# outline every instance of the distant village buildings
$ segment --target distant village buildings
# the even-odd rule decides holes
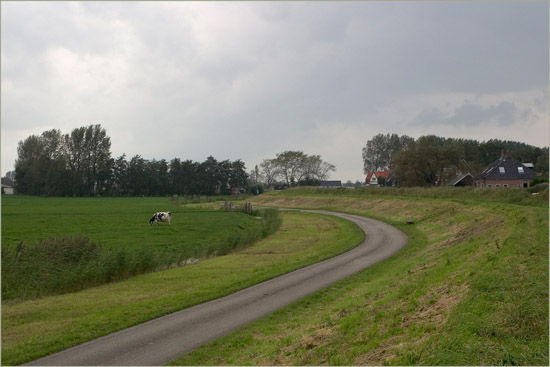
[[[473,186],[477,188],[529,188],[533,180],[537,177],[537,173],[533,170],[533,163],[522,163],[512,158],[508,152],[503,151],[500,158],[495,161],[483,170],[481,174],[475,176],[470,172],[460,172],[452,178],[448,178],[446,185],[454,187]],[[388,169],[382,171],[368,171],[365,181],[366,186],[394,186],[396,180],[392,170]],[[450,167],[448,170],[453,171]]]

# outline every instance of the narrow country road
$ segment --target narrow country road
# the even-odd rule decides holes
[[[242,290],[228,296],[167,315],[42,358],[29,363],[28,365],[73,365],[130,365],[134,366],[153,365],[161,365],[204,344],[239,328],[257,319],[359,271],[392,255],[405,245],[408,240],[405,234],[394,227],[379,221],[359,216],[323,211],[307,211],[310,212],[333,215],[352,221],[367,233],[366,240],[357,247],[350,251],[332,258]]]

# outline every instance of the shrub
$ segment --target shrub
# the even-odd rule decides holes
[[[101,258],[103,250],[100,246],[84,236],[77,236],[73,237],[52,237],[33,244],[28,245],[21,243],[16,247],[2,246],[2,300],[33,298],[47,294],[58,293],[80,289],[95,277],[94,264]]]
[[[265,209],[262,213],[264,220],[264,224],[262,228],[262,237],[266,237],[272,234],[278,230],[282,223],[282,219],[278,210],[274,209]]]
[[[253,195],[257,195],[261,194],[265,192],[265,185],[261,184],[255,184],[257,185],[253,185],[249,186],[249,193]]]
[[[549,182],[549,178],[545,177],[537,177],[531,182],[531,186],[533,186],[537,185],[541,183],[547,183]]]
[[[549,183],[547,182],[543,182],[534,185],[529,188],[529,191],[532,193],[537,193],[548,189],[549,185]]]

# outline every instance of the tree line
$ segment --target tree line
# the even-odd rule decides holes
[[[399,184],[406,186],[438,186],[452,178],[459,172],[469,172],[475,176],[479,174],[491,163],[498,159],[503,151],[507,152],[515,159],[523,163],[534,163],[534,170],[548,176],[548,162],[549,151],[548,147],[541,148],[519,142],[494,139],[481,142],[470,139],[443,138],[433,135],[421,136],[417,140],[406,135],[400,136],[396,134],[378,134],[366,143],[362,150],[364,172],[392,169]]]
[[[95,196],[99,195],[132,196],[199,195],[231,194],[233,188],[244,188],[248,184],[245,164],[240,160],[232,161],[228,160],[218,161],[210,155],[204,162],[185,161],[175,158],[168,162],[164,159],[158,160],[147,160],[137,154],[128,160],[124,154],[116,159],[111,157],[111,140],[100,124],[77,128],[66,134],[57,129],[48,130],[39,135],[32,135],[18,144],[18,157],[15,163],[15,188],[20,193],[32,195],[55,196]]]
[[[301,151],[286,151],[277,154],[275,158],[265,159],[247,175],[244,161],[219,161],[210,155],[203,163],[175,158],[171,160],[147,160],[137,154],[128,160],[125,154],[117,158],[111,158],[111,140],[100,124],[76,128],[66,135],[57,129],[48,130],[39,135],[32,135],[18,144],[14,175],[16,191],[24,194],[50,196],[146,196],[231,194],[235,188],[243,189],[250,187],[253,193],[262,192],[264,188],[304,186],[309,185],[318,186],[320,181],[330,177],[330,173],[336,171],[336,166],[322,160],[319,155],[308,155]],[[502,151],[506,151],[515,159],[521,162],[533,162],[535,171],[548,175],[548,147],[541,148],[518,142],[493,139],[481,142],[469,139],[444,138],[433,135],[421,136],[417,140],[406,135],[388,134],[379,134],[368,140],[362,151],[364,173],[389,169],[394,170],[395,184],[407,186],[438,186],[451,179],[459,172],[469,172],[474,176],[482,172],[485,167],[500,157]]]
[[[320,181],[326,179],[330,176],[330,172],[334,172],[336,168],[333,164],[323,161],[319,155],[308,155],[301,151],[285,151],[277,154],[275,158],[269,159],[264,159],[259,166],[255,166],[255,168],[250,174],[251,180],[253,184],[263,183],[269,188],[275,187],[314,186],[318,186]]]

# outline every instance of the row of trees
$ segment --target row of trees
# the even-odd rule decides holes
[[[323,161],[319,155],[308,155],[300,151],[285,151],[278,154],[272,159],[264,159],[258,168],[257,165],[250,175],[253,183],[263,182],[267,187],[272,187],[277,183],[281,182],[285,187],[292,187],[302,185],[318,185],[319,181],[327,179],[331,172],[337,170],[335,166],[327,162]]]
[[[163,196],[175,194],[184,195],[215,195],[219,194],[226,195],[232,194],[232,188],[245,188],[247,184],[247,177],[245,164],[240,160],[232,161],[228,160],[218,161],[210,155],[204,162],[197,162],[189,160],[182,161],[177,157],[168,162],[164,159],[158,160],[146,160],[138,154],[129,160],[123,155],[114,161],[112,168],[112,180],[108,185],[110,195],[119,196]]]
[[[15,164],[15,174],[16,188],[18,192],[34,195],[93,195],[103,190],[110,173],[110,150],[111,142],[104,129],[99,125],[92,125],[75,129],[69,134],[62,134],[60,130],[53,129],[44,132],[39,136],[33,135],[18,144],[18,158]]]
[[[201,163],[175,158],[168,162],[164,160],[147,160],[137,155],[128,160],[124,154],[116,159],[111,158],[111,142],[104,129],[99,124],[75,129],[69,134],[62,134],[60,130],[48,130],[38,136],[34,134],[18,144],[18,158],[15,164],[15,176],[16,190],[20,193],[34,195],[57,196],[87,196],[106,195],[129,196],[159,196],[175,194],[195,195],[231,194],[232,187],[247,187],[247,177],[245,164],[240,160],[233,161],[225,160],[220,162],[211,156]]]
[[[469,172],[474,175],[480,174],[489,164],[499,158],[503,150],[507,151],[515,159],[521,162],[530,162],[534,164],[535,171],[548,175],[548,147],[541,148],[518,142],[493,139],[482,142],[476,140],[466,139],[443,138],[434,135],[422,136],[416,140],[406,135],[400,136],[396,134],[379,134],[372,139],[368,141],[363,150],[364,172],[375,171],[389,168],[393,170],[400,183],[406,186],[419,186],[440,185],[458,172]]]
[[[208,157],[203,163],[175,158],[171,160],[146,160],[137,154],[128,161],[125,154],[113,160],[110,153],[111,142],[101,125],[91,125],[74,129],[70,134],[62,134],[60,130],[48,130],[39,135],[33,135],[19,143],[14,177],[17,191],[24,194],[54,196],[87,196],[106,195],[129,196],[200,195],[231,194],[233,188],[243,188],[261,183],[268,187],[281,186],[317,185],[336,170],[335,166],[322,160],[319,155],[308,155],[301,151],[285,151],[270,159],[265,159],[247,176],[245,164],[241,160],[231,161],[218,161],[213,157]],[[388,134],[379,134],[367,142],[362,152],[365,173],[389,168],[393,170],[399,184],[410,186],[440,185],[459,171],[478,174],[505,150],[519,162],[533,162],[537,172],[548,174],[548,147],[540,148],[518,142],[495,140],[481,142],[474,140],[445,138],[429,135],[414,139],[406,135]]]

